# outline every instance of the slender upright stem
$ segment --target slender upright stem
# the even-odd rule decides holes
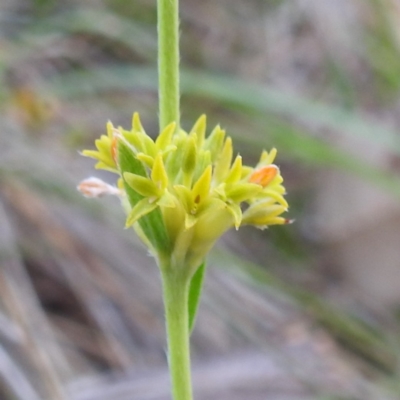
[[[158,0],[158,62],[159,84],[159,107],[160,131],[171,122],[176,122],[178,130],[180,121],[179,88],[179,0]]]
[[[170,373],[173,397],[174,400],[192,400],[189,336],[188,305],[189,279],[181,279],[181,277],[175,275],[171,269],[166,270],[162,269],[163,286],[164,302],[166,318],[168,347]]]
[[[188,303],[188,297],[190,280],[179,272],[183,269],[172,267],[167,263],[160,262],[165,265],[161,265],[167,333],[169,365],[172,390],[174,400],[192,400],[189,336]],[[175,122],[178,130],[180,123],[179,84],[179,0],[157,0],[158,14],[158,62],[159,84],[159,109],[160,131],[171,122]]]

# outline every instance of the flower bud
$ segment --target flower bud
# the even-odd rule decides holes
[[[90,177],[79,184],[77,188],[85,197],[91,198],[95,198],[100,197],[106,195],[114,195],[121,196],[121,190],[95,177]]]

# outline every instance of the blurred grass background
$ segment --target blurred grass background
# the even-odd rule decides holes
[[[227,234],[209,258],[210,267],[198,323],[192,339],[196,399],[372,399],[400,399],[399,373],[400,325],[398,318],[400,267],[400,157],[400,4],[398,0],[181,0],[182,126],[188,129],[199,115],[206,112],[210,129],[219,122],[232,137],[247,163],[255,162],[262,148],[278,147],[278,163],[285,178],[294,225],[274,228],[264,232],[247,229]],[[148,133],[157,134],[156,16],[155,1],[143,0],[3,0],[0,5],[0,303],[0,399],[55,399],[97,400],[102,399],[169,399],[160,288],[157,270],[131,232],[122,230],[124,217],[115,199],[85,200],[75,190],[78,181],[94,173],[92,162],[79,156],[78,150],[92,147],[94,139],[104,132],[106,120],[129,128],[132,111],[139,111]],[[96,171],[96,175],[112,182],[113,177]]]

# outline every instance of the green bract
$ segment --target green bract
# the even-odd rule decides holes
[[[169,257],[173,265],[184,266],[194,272],[219,237],[231,227],[238,229],[241,225],[250,224],[262,229],[274,224],[284,224],[289,221],[281,216],[289,208],[284,196],[285,190],[282,184],[283,180],[279,170],[273,163],[276,153],[275,148],[269,152],[263,151],[259,163],[254,167],[244,166],[240,154],[233,161],[233,148],[231,138],[218,126],[206,137],[206,116],[200,117],[189,133],[180,129],[176,131],[175,122],[168,125],[154,141],[143,129],[138,113],[134,113],[131,131],[113,127],[109,122],[107,126],[107,135],[103,135],[95,142],[97,150],[84,150],[83,155],[99,160],[95,168],[105,169],[116,173],[120,176],[118,192],[127,210],[126,227],[132,226],[153,252],[159,253],[159,247],[150,236],[148,226],[143,223],[145,217],[157,211],[166,234],[163,256]],[[88,191],[84,181],[80,186]]]

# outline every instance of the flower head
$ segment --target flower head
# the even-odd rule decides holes
[[[240,154],[233,159],[233,147],[231,138],[218,126],[206,137],[206,116],[200,117],[189,133],[178,128],[172,123],[165,128],[155,140],[148,136],[142,126],[138,114],[134,113],[131,131],[115,127],[109,122],[107,126],[107,135],[103,135],[95,142],[97,150],[86,150],[81,154],[97,159],[96,168],[105,169],[116,173],[120,176],[118,194],[122,199],[128,214],[126,226],[133,226],[143,240],[156,252],[160,251],[160,243],[152,238],[150,218],[158,218],[158,228],[165,230],[163,252],[168,254],[177,265],[185,265],[194,269],[199,265],[219,237],[231,227],[238,228],[243,225],[253,225],[262,229],[275,224],[284,224],[289,221],[281,216],[289,208],[284,196],[285,190],[282,184],[283,180],[278,167],[273,163],[276,156],[276,149],[262,152],[259,162],[254,168],[243,164]]]

